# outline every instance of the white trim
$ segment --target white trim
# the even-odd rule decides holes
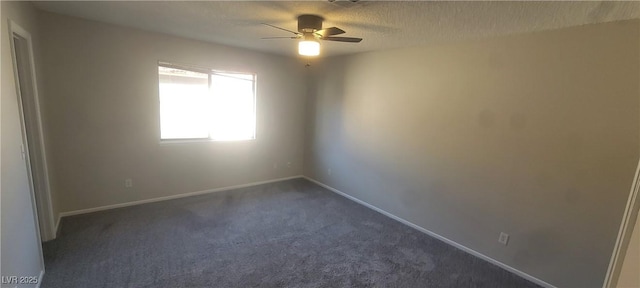
[[[399,222],[419,231],[444,242],[459,249],[504,269],[519,276],[544,287],[551,288],[556,288],[555,286],[519,270],[474,250],[426,229],[420,226],[377,207],[359,199],[345,193],[341,191],[307,176],[304,176],[304,178],[321,186],[335,193],[355,202],[373,210]]]
[[[41,285],[43,279],[44,273],[45,275],[45,270],[43,270],[45,269],[41,270],[39,275],[37,284],[36,284],[35,288],[39,288]]]
[[[55,231],[54,236],[57,238],[59,231],[60,224],[61,222],[61,217],[62,219],[61,213],[59,213],[55,224]]]
[[[637,210],[640,205],[640,198],[639,194],[640,186],[640,161],[635,172],[634,179],[622,219],[618,234],[604,281],[603,288],[613,288],[617,285],[617,281],[621,270],[627,248],[629,244],[629,239],[633,230],[638,211]]]
[[[240,142],[255,141],[256,139],[254,135],[254,138],[247,139],[229,140],[217,140],[209,138],[184,139],[160,139],[159,145],[164,145],[186,144],[196,143],[210,143],[212,142],[217,143],[224,142],[222,143],[235,142]]]
[[[10,43],[12,54],[14,70],[14,75],[16,82],[16,91],[19,97],[18,102],[21,112],[22,121],[24,121],[24,109],[22,105],[22,93],[20,90],[17,70],[17,63],[13,38],[14,34],[26,39],[29,60],[31,83],[33,90],[33,99],[35,114],[29,117],[34,117],[37,125],[36,130],[39,140],[37,144],[41,155],[41,159],[35,159],[36,165],[42,174],[40,179],[45,183],[39,183],[42,190],[37,192],[38,195],[33,195],[39,199],[40,205],[36,202],[34,207],[42,208],[36,214],[40,225],[44,226],[42,230],[46,233],[42,235],[45,240],[50,240],[55,239],[54,223],[54,219],[52,203],[50,192],[50,184],[46,151],[39,99],[39,95],[37,83],[35,61],[31,34],[13,21],[9,19],[10,39]],[[34,181],[32,175],[29,181]],[[29,172],[31,175],[31,167]]]
[[[90,213],[100,211],[113,209],[144,204],[169,200],[187,197],[224,191],[241,188],[249,187],[264,184],[300,178],[305,178],[301,175],[288,177],[249,183],[206,190],[185,193],[160,197],[135,201],[96,207],[92,208],[61,212],[59,218],[69,216]]]
[[[12,56],[13,72],[17,97],[21,127],[22,141],[25,164],[26,165],[30,191],[29,191],[32,204],[32,209],[35,225],[36,235],[38,242],[37,247],[39,254],[40,265],[44,271],[44,260],[43,249],[41,244],[42,240],[41,229],[46,233],[50,232],[50,227],[48,221],[43,222],[44,227],[41,227],[40,215],[46,220],[50,220],[50,211],[40,211],[36,198],[42,195],[35,195],[35,190],[29,150],[22,98],[22,94],[18,70],[18,60],[16,56],[16,51],[14,35],[24,38],[27,42],[28,56],[30,61],[29,65],[31,80],[30,86],[32,84],[34,101],[37,101],[38,94],[37,89],[37,84],[35,76],[35,61],[32,46],[32,42],[30,33],[9,19],[8,22],[10,47]],[[42,207],[46,210],[50,206],[46,205]],[[36,110],[36,115],[40,112]]]

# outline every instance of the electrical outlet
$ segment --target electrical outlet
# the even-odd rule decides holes
[[[131,188],[133,185],[133,183],[131,178],[127,178],[126,180],[125,178],[125,188]]]
[[[291,168],[291,162],[287,162],[286,166],[287,164],[287,168]]]
[[[332,170],[331,169],[327,169],[327,173],[329,176],[332,175]]]
[[[509,238],[509,234],[507,234],[503,232],[501,232],[499,237],[498,242],[506,246],[508,244]]]
[[[274,162],[273,165],[273,169],[277,169],[278,167],[278,166],[277,162]]]

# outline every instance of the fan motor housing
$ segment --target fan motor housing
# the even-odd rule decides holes
[[[298,31],[302,33],[307,32],[314,32],[320,30],[322,30],[322,23],[324,19],[320,16],[314,15],[304,14],[306,15],[300,15],[298,18]]]

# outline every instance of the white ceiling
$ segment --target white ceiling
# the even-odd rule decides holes
[[[295,40],[261,40],[260,37],[292,35],[261,24],[266,23],[297,31],[296,17],[301,14],[316,14],[325,17],[324,27],[338,26],[348,33],[339,36],[363,37],[363,41],[358,44],[322,41],[322,56],[330,56],[377,50],[396,48],[545,30],[588,24],[640,18],[640,2],[602,2],[598,1],[584,2],[483,2],[477,1],[459,2],[407,1],[362,1],[355,3],[343,0],[338,0],[332,3],[325,1],[161,1],[134,1],[130,2],[100,1],[53,1],[33,2],[37,8],[52,12],[130,27],[200,40],[284,55],[295,56],[297,47]]]

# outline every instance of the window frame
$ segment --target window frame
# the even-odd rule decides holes
[[[238,142],[253,141],[257,139],[258,130],[257,123],[257,73],[253,72],[223,70],[208,68],[196,65],[176,64],[172,62],[158,61],[156,66],[156,70],[158,82],[158,92],[157,96],[158,106],[158,137],[161,144],[201,143],[212,142]],[[242,139],[213,139],[210,130],[207,138],[184,138],[162,139],[162,116],[160,107],[160,73],[157,72],[160,67],[179,69],[198,73],[207,74],[207,81],[208,89],[211,90],[212,76],[216,74],[233,74],[252,75],[253,80],[246,80],[253,82],[252,88],[253,96],[253,104],[252,110],[254,117],[253,132],[252,138]]]

